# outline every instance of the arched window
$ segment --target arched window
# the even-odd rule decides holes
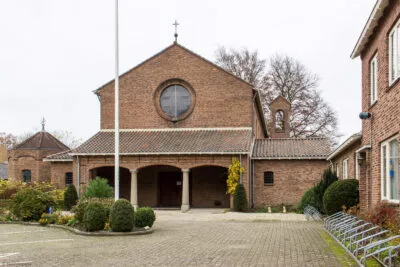
[[[65,175],[65,185],[69,185],[73,183],[73,173],[71,172],[67,172]]]
[[[278,130],[284,130],[284,111],[280,110],[278,110],[275,115],[275,128]]]
[[[22,173],[22,181],[25,182],[31,182],[31,171],[29,170],[23,170]]]

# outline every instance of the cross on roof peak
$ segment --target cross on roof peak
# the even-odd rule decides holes
[[[175,41],[173,42],[177,43],[178,33],[178,28],[179,24],[177,20],[175,18],[175,22],[171,25],[175,26],[175,35],[174,33]]]
[[[41,122],[42,128],[43,133],[45,130],[45,123],[46,121],[44,117],[43,117]]]

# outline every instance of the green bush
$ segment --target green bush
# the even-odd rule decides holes
[[[73,184],[69,184],[65,190],[64,197],[64,206],[65,210],[71,210],[71,208],[77,204],[78,200],[78,196],[77,191],[74,185]]]
[[[38,190],[34,188],[28,188],[20,189],[20,191],[14,195],[13,199],[12,208],[12,212],[18,219],[26,221],[34,220],[37,221],[40,219],[41,215],[47,211],[49,207],[54,206],[55,202],[49,193]]]
[[[317,209],[321,212],[324,212],[323,205],[323,197],[326,190],[331,184],[338,180],[338,178],[335,171],[334,171],[330,168],[328,168],[324,170],[322,177],[319,183],[305,192],[297,208],[297,212],[299,213],[303,213],[304,212],[304,208],[308,205],[312,206]]]
[[[110,198],[114,196],[114,192],[112,187],[108,184],[108,180],[104,178],[98,177],[96,177],[96,179],[89,181],[89,183],[84,194],[85,198],[94,198],[92,197],[101,198]]]
[[[146,227],[146,226],[151,227],[153,226],[154,222],[156,219],[155,213],[154,213],[153,209],[152,209],[148,207],[140,207],[142,208],[138,208],[135,212],[135,217],[134,215],[135,221],[135,226],[139,228]]]
[[[106,222],[106,213],[102,205],[98,203],[89,203],[85,209],[85,211],[83,219],[84,226],[86,231],[98,231],[103,230]]]
[[[114,204],[111,209],[110,216],[110,226],[112,231],[117,232],[127,232],[132,231],[132,230],[134,226],[134,209],[130,202],[128,200],[124,199],[118,199]]]
[[[244,212],[242,211],[247,211],[248,207],[247,197],[246,194],[243,184],[239,184],[236,189],[234,195],[234,210]]]
[[[93,203],[97,203],[102,205],[104,210],[106,213],[106,220],[108,221],[109,216],[111,208],[114,202],[114,198],[83,198],[78,201],[78,203],[72,209],[72,210],[75,214],[76,221],[82,224],[85,211],[86,208],[88,204]]]
[[[317,188],[318,187],[314,186],[304,193],[304,194],[297,208],[298,213],[303,213],[306,206],[309,205],[319,210],[320,212],[322,209],[322,199],[320,199],[318,194],[317,192]]]
[[[353,206],[356,206],[359,200],[358,181],[354,179],[350,179],[346,180],[342,180],[334,182],[325,192],[323,199],[323,203],[324,211],[329,215],[341,211],[343,205],[349,208]]]

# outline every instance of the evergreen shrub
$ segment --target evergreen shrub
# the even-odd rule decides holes
[[[146,227],[146,226],[151,227],[152,227],[156,218],[154,211],[154,210],[148,207],[140,207],[142,208],[138,208],[135,212],[135,226],[139,228]]]
[[[134,226],[134,209],[130,202],[128,200],[124,199],[118,199],[113,205],[110,212],[110,227],[112,231],[117,232],[127,232],[132,231],[132,230]]]

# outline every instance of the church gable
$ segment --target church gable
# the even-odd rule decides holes
[[[122,75],[120,79],[120,127],[124,129],[153,128],[165,128],[176,127],[180,128],[217,127],[251,127],[252,99],[253,93],[252,86],[178,44],[174,44]],[[95,92],[100,96],[101,108],[101,129],[112,129],[114,125],[114,82],[110,82]]]

